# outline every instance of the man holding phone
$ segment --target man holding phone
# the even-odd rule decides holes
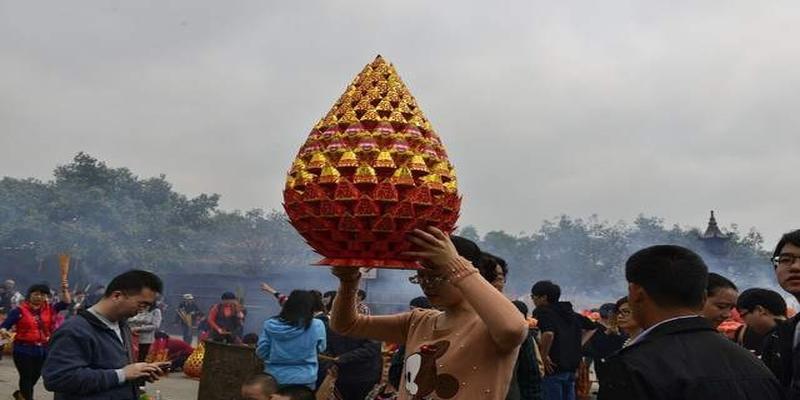
[[[42,371],[45,387],[55,393],[54,400],[101,399],[135,400],[139,398],[138,387],[147,382],[153,382],[165,373],[169,363],[138,363],[134,361],[130,331],[125,321],[143,309],[152,306],[163,289],[162,280],[148,271],[132,270],[115,277],[107,287],[103,299],[87,310],[81,310],[76,318],[69,319],[55,333],[50,344],[50,350]]]

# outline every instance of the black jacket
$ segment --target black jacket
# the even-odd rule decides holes
[[[531,315],[538,320],[538,326],[542,333],[552,332],[554,337],[549,354],[551,361],[556,365],[555,372],[560,373],[564,372],[575,373],[582,357],[581,343],[583,330],[595,328],[595,324],[583,316],[574,312],[572,304],[568,302],[560,302],[553,305],[538,306]]]
[[[138,396],[135,382],[127,382],[120,384],[115,370],[122,368],[133,362],[130,330],[122,321],[120,323],[124,344],[120,342],[115,333],[89,311],[81,310],[77,317],[69,319],[55,332],[49,346],[49,351],[43,367],[42,374],[45,388],[55,393],[54,400],[90,400],[95,399],[136,400]]]
[[[784,399],[784,394],[777,380],[761,362],[746,350],[722,336],[702,317],[690,317],[667,322],[658,326],[639,341],[621,350],[615,355],[606,360],[600,380],[599,400],[703,400],[714,399],[737,400],[763,400]]]
[[[335,363],[328,361],[320,361],[317,384],[321,384],[329,368],[335,364],[338,368],[337,384],[348,384],[373,382],[377,383],[380,379],[382,374],[382,363],[381,344],[370,340],[340,335],[330,329],[329,324],[330,318],[324,314],[316,317],[324,323],[326,328],[326,340],[327,344],[325,354],[332,357],[339,357]]]
[[[326,353],[331,356],[339,358],[335,363],[339,369],[337,383],[347,384],[350,383],[373,382],[377,383],[380,379],[382,371],[381,345],[377,342],[370,340],[339,335],[331,331],[328,335],[328,339]]]
[[[800,363],[800,350],[793,350],[794,334],[800,314],[785,322],[779,322],[777,326],[764,338],[761,354],[762,360],[778,379],[786,391],[788,399],[795,400],[800,400],[800,368],[797,367]],[[793,388],[792,385],[793,380],[798,383]]]

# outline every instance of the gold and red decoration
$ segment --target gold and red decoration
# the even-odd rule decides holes
[[[313,128],[289,170],[284,191],[284,207],[292,224],[315,251],[324,257],[318,265],[412,269],[420,268],[416,262],[400,255],[413,247],[405,238],[412,229],[435,226],[448,234],[454,230],[461,204],[455,172],[440,139],[391,64],[379,56],[359,73],[332,108]]]
[[[184,364],[183,369],[184,374],[189,377],[195,379],[200,379],[202,372],[204,358],[205,348],[205,341],[200,341],[198,345],[192,353],[187,359]]]

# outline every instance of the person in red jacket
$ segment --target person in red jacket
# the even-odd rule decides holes
[[[15,327],[17,332],[14,338],[13,359],[19,374],[19,390],[13,394],[15,399],[33,400],[33,389],[40,377],[43,364],[46,357],[48,344],[55,327],[56,316],[59,312],[68,308],[71,302],[71,297],[65,281],[62,285],[62,293],[61,302],[52,305],[48,302],[51,294],[50,288],[45,284],[32,285],[27,292],[27,299],[21,303],[18,308],[13,309],[0,327],[0,336],[10,338],[9,330]]]
[[[225,292],[222,296],[222,302],[214,305],[209,311],[207,321],[210,328],[210,332],[211,340],[230,344],[233,343],[237,344],[241,343],[241,339],[245,316],[240,303],[235,294],[231,292]]]
[[[167,357],[171,362],[170,370],[175,371],[181,370],[189,356],[193,353],[194,349],[190,344],[183,340],[171,337],[166,333],[162,331],[157,331],[155,334],[155,340],[164,340],[167,353]]]

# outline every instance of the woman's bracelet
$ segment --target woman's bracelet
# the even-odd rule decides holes
[[[447,269],[448,279],[451,284],[455,284],[467,277],[473,274],[478,273],[478,269],[474,267],[471,263],[462,257],[458,257],[447,265]]]

